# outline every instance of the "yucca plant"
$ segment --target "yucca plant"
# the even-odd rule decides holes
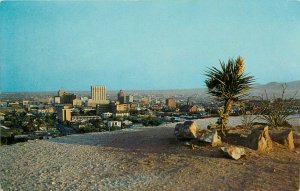
[[[221,70],[215,67],[210,68],[205,74],[208,78],[205,81],[206,85],[208,89],[208,93],[220,101],[224,101],[224,110],[219,112],[219,123],[222,132],[225,136],[224,130],[227,124],[229,115],[230,114],[233,103],[239,100],[243,97],[246,96],[246,92],[250,89],[254,80],[254,77],[244,73],[244,59],[240,56],[236,59],[229,59],[227,64],[220,61]]]

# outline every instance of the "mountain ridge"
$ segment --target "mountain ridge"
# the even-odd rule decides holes
[[[262,96],[267,92],[268,95],[272,95],[276,97],[281,96],[282,92],[282,86],[286,83],[285,97],[293,97],[297,91],[300,91],[300,80],[296,81],[286,82],[270,82],[266,84],[254,84],[253,87],[249,92],[249,97]],[[192,96],[196,95],[200,96],[204,96],[210,97],[207,93],[207,88],[187,88],[185,89],[172,89],[150,90],[124,90],[126,94],[130,94],[137,95],[135,94],[146,95],[161,95],[170,96],[179,95]],[[42,91],[38,92],[1,92],[0,95],[17,94],[33,94],[35,95],[40,94],[52,96],[56,95],[58,91]],[[71,91],[66,90],[67,92],[74,93],[80,96],[83,95],[90,95],[90,91],[82,90],[69,90]],[[107,93],[109,95],[116,95],[119,90],[108,90]],[[296,98],[300,98],[300,93],[296,95]]]

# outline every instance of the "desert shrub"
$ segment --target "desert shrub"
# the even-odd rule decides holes
[[[144,119],[142,122],[143,125],[146,126],[157,126],[161,124],[162,124],[162,120],[157,118],[147,118],[149,119]]]
[[[255,122],[259,117],[260,110],[256,110],[251,112],[247,111],[246,112],[246,108],[244,104],[243,110],[241,121],[243,128],[248,129],[254,128],[252,127],[254,126],[256,122]]]
[[[121,127],[117,126],[113,126],[109,128],[108,129],[108,130],[113,131],[117,130],[121,130]]]
[[[243,114],[242,117],[241,121],[242,123],[243,128],[247,129],[251,129],[254,125],[254,122],[258,117],[254,115],[247,114]]]
[[[266,100],[263,99],[261,103],[261,117],[267,124],[273,128],[276,127],[285,126],[289,126],[291,125],[287,122],[290,118],[290,115],[294,112],[290,109],[292,108],[297,104],[299,104],[295,99],[297,92],[295,94],[292,98],[285,98],[285,92],[287,87],[286,83],[282,85],[282,90],[281,97],[277,98],[276,99],[273,95],[273,99],[269,99],[267,92],[265,92],[266,96]]]

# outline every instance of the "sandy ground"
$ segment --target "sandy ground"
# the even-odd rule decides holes
[[[251,150],[247,150],[247,156],[237,161],[227,158],[220,152],[218,147],[204,146],[196,150],[192,150],[183,143],[176,140],[173,134],[174,124],[166,124],[159,127],[138,128],[112,132],[74,135],[47,140],[40,140],[0,147],[1,164],[0,169],[0,182],[2,190],[107,190],[299,190],[300,150],[289,151],[276,143],[274,151],[262,154]],[[203,120],[196,122],[203,124]]]

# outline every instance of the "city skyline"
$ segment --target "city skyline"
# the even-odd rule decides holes
[[[296,1],[277,0],[279,1],[209,1],[187,1],[141,2],[137,1],[87,2],[17,2],[1,1],[0,6],[1,39],[0,43],[1,81],[1,92],[55,91],[61,88],[68,90],[87,90],[91,84],[106,84],[109,90],[182,89],[203,88],[205,78],[204,74],[208,67],[214,66],[219,68],[219,60],[224,61],[242,55],[245,59],[246,71],[255,77],[255,83],[264,84],[271,82],[287,82],[299,80],[300,40],[300,3]]]

